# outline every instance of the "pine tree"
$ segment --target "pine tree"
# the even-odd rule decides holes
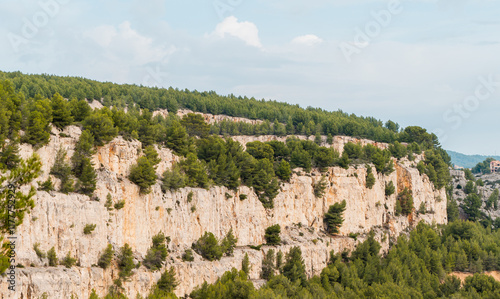
[[[49,127],[49,123],[44,118],[43,114],[38,111],[31,111],[29,118],[29,125],[26,134],[23,138],[24,141],[32,145],[36,148],[38,148],[44,145],[48,142],[50,138]]]
[[[132,166],[129,175],[129,179],[140,187],[140,192],[143,194],[147,194],[151,192],[151,188],[156,182],[157,176],[154,167],[151,163],[148,158],[143,156],[138,159],[136,164]]]
[[[79,178],[78,185],[78,191],[83,194],[88,195],[90,195],[95,191],[96,187],[96,183],[97,175],[91,162],[89,158],[84,158],[83,161],[83,165],[81,174]]]
[[[275,246],[280,244],[281,243],[280,232],[281,234],[281,229],[279,224],[277,224],[266,228],[265,232],[265,236],[266,244],[269,245],[273,245]]]
[[[291,177],[291,173],[292,174],[290,165],[287,161],[283,160],[279,163],[278,168],[276,171],[276,175],[282,180],[285,181],[289,181]]]
[[[275,267],[275,254],[273,249],[269,249],[264,258],[262,262],[262,267],[261,278],[267,280],[268,280],[274,276]]]
[[[304,261],[302,257],[300,247],[296,246],[291,248],[289,252],[286,256],[286,261],[283,267],[283,275],[289,279],[293,283],[299,281],[303,287],[307,286],[307,280]]]
[[[232,256],[234,251],[234,248],[238,240],[234,235],[233,232],[232,227],[228,232],[224,238],[221,243],[222,250],[226,256]]]
[[[371,167],[367,167],[366,183],[366,187],[370,189],[374,186],[376,180],[374,175],[373,175]]]
[[[334,205],[330,206],[328,211],[325,215],[324,221],[327,227],[327,232],[331,234],[336,234],[339,232],[339,228],[342,224],[344,220],[343,215],[342,215],[346,208],[346,202],[345,200],[341,202],[343,203],[335,203]]]
[[[114,255],[114,251],[112,245],[110,244],[108,244],[106,248],[102,254],[100,256],[98,262],[98,266],[104,269],[106,269],[111,263],[112,259]]]
[[[120,278],[125,280],[132,275],[132,271],[135,267],[135,265],[133,261],[133,253],[131,247],[126,243],[120,250],[120,252],[118,258],[118,266],[120,270],[119,275]]]
[[[57,267],[58,260],[56,252],[54,247],[52,247],[47,253],[47,255],[49,266],[55,267],[56,265]]]
[[[74,191],[73,184],[73,179],[71,176],[71,168],[65,161],[67,153],[64,149],[60,148],[56,155],[55,162],[51,169],[50,173],[56,177],[61,180],[60,192],[64,193],[68,193]]]
[[[52,112],[52,116],[53,120],[52,121],[53,125],[60,129],[62,129],[69,125],[73,122],[73,117],[71,116],[71,112],[68,104],[59,93],[55,93],[53,97],[51,102]]]
[[[179,166],[177,164],[172,167],[172,169],[168,170],[163,173],[162,184],[161,188],[163,192],[165,192],[169,190],[171,191],[175,191],[186,186],[186,181],[187,179],[185,174],[181,171]]]
[[[89,159],[96,152],[93,150],[94,144],[94,139],[91,132],[88,130],[84,130],[80,136],[75,146],[74,153],[71,159],[73,173],[76,177],[80,177],[82,173],[83,169],[83,163],[84,159]]]
[[[112,119],[103,111],[94,111],[89,117],[85,118],[83,125],[85,130],[88,130],[93,136],[95,140],[95,145],[101,146],[110,141],[117,135],[118,129],[114,125]]]
[[[241,271],[245,273],[248,278],[249,272],[250,274],[251,267],[249,259],[248,253],[245,253],[244,259],[242,261],[242,269]]]

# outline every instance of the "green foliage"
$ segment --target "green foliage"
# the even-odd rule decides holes
[[[21,161],[21,159],[19,155],[19,146],[17,142],[12,140],[7,144],[6,144],[1,148],[0,157],[0,169],[4,169],[12,170],[16,168],[19,164]]]
[[[176,278],[175,270],[172,266],[169,270],[165,270],[162,274],[160,278],[152,289],[152,293],[148,297],[148,299],[161,298],[177,298],[173,292],[178,285],[178,282]]]
[[[346,208],[346,201],[344,200],[340,203],[334,203],[336,204],[330,206],[328,211],[325,215],[324,218],[324,222],[326,225],[326,229],[328,233],[333,234],[338,234],[340,228],[344,220],[343,215],[344,212]]]
[[[83,158],[82,161],[82,171],[76,186],[76,189],[81,193],[87,195],[92,195],[96,188],[97,175],[93,166],[89,158]]]
[[[263,260],[262,263],[262,267],[261,278],[267,280],[268,280],[274,276],[275,270],[275,253],[273,249],[269,249],[265,255]]]
[[[84,129],[89,131],[93,135],[96,146],[101,146],[110,141],[117,136],[118,132],[118,128],[114,127],[113,121],[108,112],[110,112],[108,108],[104,108],[100,110],[96,110],[89,116],[83,121],[83,125]]]
[[[472,181],[468,181],[464,189],[464,191],[466,194],[477,193],[477,188],[474,182]]]
[[[47,253],[48,262],[49,266],[53,267],[57,266],[58,262],[57,253],[56,255],[55,249],[53,246]]]
[[[143,156],[138,159],[136,164],[132,166],[130,171],[129,178],[134,183],[139,186],[141,194],[147,194],[151,192],[151,187],[156,183],[157,177],[154,166],[151,162],[147,157]]]
[[[183,173],[178,165],[173,165],[172,169],[168,170],[163,173],[162,181],[162,185],[161,187],[163,192],[165,192],[169,190],[171,191],[175,191],[182,188],[186,186],[186,181],[187,179],[185,174]]]
[[[291,248],[289,252],[286,254],[286,258],[285,263],[283,267],[283,275],[289,279],[292,283],[299,282],[302,287],[306,287],[308,283],[307,284],[307,279],[306,275],[305,266],[300,247],[296,246]]]
[[[194,243],[193,244],[193,250],[199,254],[204,258],[210,261],[219,260],[222,256],[224,252],[217,239],[211,232],[205,232],[203,236]]]
[[[455,199],[451,198],[450,197],[447,201],[447,217],[449,222],[452,222],[459,219],[459,210],[458,205]]]
[[[495,189],[490,196],[489,196],[487,201],[486,202],[485,209],[490,210],[493,208],[496,210],[498,207],[498,203],[500,195],[500,193],[498,189]]]
[[[392,181],[389,181],[391,182],[385,184],[385,195],[388,196],[389,196],[395,193],[395,187]]]
[[[267,228],[266,227],[265,234],[264,238],[265,236],[266,243],[267,245],[276,246],[280,244],[281,243],[280,232],[281,234],[281,229],[279,224],[276,224]]]
[[[212,285],[205,283],[195,289],[189,296],[193,299],[208,299],[231,298],[250,298],[250,295],[254,293],[255,289],[252,282],[247,280],[248,275],[242,271],[238,271],[233,268],[232,270],[225,273]]]
[[[470,181],[474,181],[476,180],[475,177],[471,171],[471,170],[466,168],[466,169],[462,170],[464,171],[464,173],[466,180]]]
[[[321,198],[324,196],[326,188],[328,184],[325,177],[323,175],[320,180],[313,186],[313,192],[316,198]]]
[[[66,194],[74,190],[73,184],[73,180],[71,172],[71,167],[65,162],[67,153],[64,149],[60,148],[56,155],[55,162],[50,171],[50,174],[54,175],[56,178],[60,179],[61,183],[60,189],[59,191]]]
[[[41,183],[38,188],[39,191],[44,191],[48,192],[56,190],[55,189],[53,185],[53,183],[50,176],[49,177],[46,181]]]
[[[189,113],[182,118],[181,123],[186,129],[186,132],[191,136],[207,137],[210,130],[209,126],[205,121],[202,115],[199,114]]]
[[[37,255],[40,259],[42,259],[46,257],[46,253],[39,249],[39,243],[35,243],[33,247],[34,250]]]
[[[125,200],[122,200],[118,201],[118,202],[114,204],[114,208],[117,210],[118,210],[122,209],[125,205],[126,201],[125,203]]]
[[[164,263],[168,254],[167,249],[165,245],[166,238],[164,234],[161,232],[152,237],[153,245],[148,251],[143,261],[144,266],[152,271],[155,271],[160,269]]]
[[[189,153],[186,159],[180,162],[179,164],[182,170],[186,174],[187,180],[186,185],[190,187],[194,187],[209,188],[209,181],[205,167],[203,163],[199,161],[194,153]]]
[[[51,104],[52,110],[52,121],[53,125],[59,129],[63,129],[65,127],[69,125],[73,122],[73,118],[68,104],[59,93],[55,93],[52,98]]]
[[[102,254],[100,256],[98,260],[98,266],[104,269],[107,269],[110,265],[114,255],[114,251],[112,245],[110,244],[108,244],[106,248]]]
[[[234,247],[235,247],[238,240],[234,235],[233,232],[232,228],[231,228],[223,239],[221,243],[221,248],[224,254],[228,256],[232,256],[234,251]]]
[[[251,269],[251,265],[249,259],[248,253],[245,253],[245,255],[242,261],[242,269],[241,271],[248,277],[249,274]]]
[[[194,261],[193,251],[190,249],[186,249],[183,255],[182,256],[182,260],[185,261],[189,262]]]
[[[70,252],[67,253],[67,254],[61,262],[61,265],[63,265],[67,268],[71,268],[76,262],[76,259],[71,256]]]
[[[96,224],[86,224],[83,230],[83,233],[86,235],[90,234],[95,230],[96,226]]]
[[[286,160],[281,160],[283,161],[279,162],[277,170],[276,169],[276,174],[281,180],[289,182],[288,181],[290,180],[292,173],[290,165]]]
[[[480,209],[482,205],[482,201],[479,195],[475,193],[471,193],[465,198],[460,206],[465,214],[467,215],[467,219],[471,220],[472,221],[480,220],[482,213]]]
[[[72,99],[72,100],[68,102],[68,108],[74,121],[77,122],[81,122],[91,114],[92,110],[90,106],[87,102],[86,100],[82,100]]]
[[[376,181],[375,177],[372,172],[371,167],[368,167],[367,170],[366,180],[366,184],[365,184],[367,188],[372,189]]]
[[[0,168],[0,232],[6,233],[15,234],[15,230],[23,221],[26,212],[30,212],[35,206],[33,198],[37,190],[32,185],[27,191],[26,186],[30,185],[34,179],[38,177],[41,171],[41,163],[38,154],[34,154],[26,160],[21,159],[17,167],[11,171],[7,172]],[[9,206],[15,199],[15,206]],[[25,189],[18,191],[22,187]]]
[[[279,185],[278,181],[275,177],[275,175],[272,163],[266,158],[257,161],[255,169],[255,176],[253,177],[252,184],[255,192],[265,208],[272,209],[274,205],[273,200],[277,195],[279,191]]]
[[[118,266],[120,271],[119,274],[120,279],[125,280],[129,278],[133,273],[132,272],[136,265],[134,264],[133,257],[133,253],[131,248],[127,243],[122,247],[121,246],[120,251],[118,257]]]
[[[397,141],[393,142],[395,143],[389,145],[389,148],[388,148],[394,158],[400,159],[406,156],[407,156],[407,150],[406,146],[403,145]]]
[[[398,194],[397,199],[397,203],[400,205],[401,209],[400,213],[395,213],[397,214],[402,214],[407,216],[413,212],[414,204],[413,206],[413,201],[412,190],[405,187],[405,189]]]
[[[72,157],[71,156],[72,171],[75,176],[79,178],[82,174],[86,161],[84,160],[89,160],[90,158],[95,152],[93,149],[94,145],[94,138],[91,132],[85,129],[80,136],[75,146],[74,153]]]
[[[471,169],[471,173],[473,174],[477,174],[481,173],[483,174],[487,174],[491,173],[491,169],[490,168],[491,162],[495,160],[494,158],[488,158],[484,161],[479,163]],[[469,176],[470,178],[470,175]]]
[[[29,121],[28,119],[29,124],[25,135],[23,136],[22,141],[32,145],[36,148],[38,148],[48,143],[50,138],[50,123],[44,116],[41,112],[37,111],[32,111],[29,116]]]

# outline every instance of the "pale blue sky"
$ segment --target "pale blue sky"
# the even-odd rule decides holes
[[[420,125],[440,135],[444,148],[470,154],[500,154],[499,122],[500,100],[500,61],[500,1],[486,0],[436,0],[392,1],[370,0],[309,1],[287,0],[187,0],[181,1],[159,0],[144,1],[132,0],[87,1],[77,0],[1,0],[0,8],[0,70],[81,76],[97,80],[215,91],[221,94],[235,94],[295,103],[375,117],[383,120],[392,119],[403,126]]]

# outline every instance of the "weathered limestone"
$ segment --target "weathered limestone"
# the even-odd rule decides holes
[[[13,297],[4,281],[0,284],[0,297],[5,298],[36,298],[46,292],[49,298],[67,298],[74,294],[86,299],[94,288],[99,295],[104,295],[117,275],[116,265],[104,271],[94,265],[109,242],[117,250],[126,243],[131,246],[138,261],[142,260],[152,243],[151,237],[161,231],[171,238],[167,267],[174,266],[180,284],[175,292],[182,296],[205,281],[212,283],[226,271],[234,267],[239,269],[244,255],[248,252],[252,266],[251,279],[259,279],[262,259],[269,247],[264,246],[258,252],[245,246],[264,244],[264,229],[275,224],[281,225],[284,244],[276,249],[285,252],[292,246],[301,246],[309,276],[317,274],[326,266],[330,250],[353,249],[356,242],[346,235],[359,232],[361,241],[373,227],[393,238],[422,219],[428,222],[446,223],[446,198],[444,190],[435,190],[426,176],[420,176],[414,162],[404,161],[395,163],[396,171],[387,176],[376,175],[376,182],[371,190],[365,187],[367,169],[363,166],[352,167],[348,169],[330,168],[325,174],[328,184],[324,198],[315,198],[312,186],[322,178],[318,171],[305,175],[295,174],[289,183],[282,184],[280,194],[274,199],[275,209],[266,210],[249,187],[242,186],[235,192],[222,187],[214,187],[209,190],[194,188],[185,188],[175,192],[162,193],[160,185],[156,184],[149,195],[139,195],[139,188],[127,179],[128,171],[140,155],[140,143],[119,137],[99,149],[92,158],[98,173],[98,182],[95,194],[99,201],[74,193],[67,195],[56,192],[38,192],[35,199],[36,206],[18,229],[18,262],[27,267],[17,270],[18,289]],[[238,240],[234,255],[214,262],[203,261],[197,254],[194,262],[181,262],[182,253],[207,230],[222,238],[232,228]],[[81,132],[77,127],[71,126],[64,131],[69,137],[52,136],[50,143],[37,151],[44,163],[40,181],[46,180],[57,151],[61,147],[67,150],[69,159],[76,141]],[[141,266],[124,286],[128,296],[133,299],[137,293],[145,295],[162,272],[151,273]],[[346,199],[347,206],[339,236],[332,237],[324,234],[323,217],[329,206]],[[428,213],[418,216],[416,212],[407,217],[393,215],[397,195],[405,186],[412,190],[416,209],[423,202]],[[79,266],[68,269],[62,267],[45,267],[46,259],[40,260],[33,249],[35,242],[43,252],[55,247],[59,259],[69,252],[78,258]],[[159,176],[178,159],[169,149],[157,149],[162,160],[156,169]],[[127,201],[123,209],[108,211],[104,204],[109,193],[115,203],[120,200]],[[344,144],[353,138],[335,137],[333,147],[341,151]],[[396,194],[385,197],[385,184],[391,180],[396,187]],[[83,235],[85,224],[97,224],[91,235]],[[34,152],[30,146],[22,145],[21,153],[24,158]],[[252,137],[234,137],[241,142],[257,139]],[[187,203],[187,195],[193,191],[193,200]],[[387,249],[389,241],[385,239],[382,249]],[[239,194],[246,194],[248,199],[240,200]],[[381,241],[382,233],[376,236]],[[233,196],[227,199],[226,193]]]

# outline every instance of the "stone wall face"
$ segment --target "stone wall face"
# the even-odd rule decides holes
[[[17,290],[13,297],[4,280],[0,285],[0,298],[36,298],[44,293],[50,298],[68,298],[73,294],[87,299],[93,288],[102,297],[119,273],[115,265],[106,270],[96,267],[99,256],[109,243],[117,250],[127,242],[132,248],[137,261],[141,261],[152,244],[152,237],[161,231],[171,239],[168,247],[170,251],[166,267],[174,266],[180,284],[175,291],[179,296],[183,296],[205,281],[212,283],[225,272],[234,267],[239,269],[244,255],[248,252],[252,266],[251,279],[259,279],[261,263],[265,253],[270,247],[264,246],[259,250],[250,249],[247,245],[265,244],[264,231],[269,226],[280,223],[284,244],[275,249],[287,252],[292,245],[301,247],[309,276],[317,274],[326,266],[331,249],[337,252],[355,247],[356,242],[347,236],[351,233],[360,233],[358,240],[363,240],[370,230],[378,228],[380,241],[383,233],[395,237],[421,220],[438,223],[447,223],[445,190],[436,190],[426,176],[420,176],[418,170],[412,166],[419,161],[395,161],[396,171],[387,176],[376,175],[376,182],[371,190],[365,187],[367,169],[363,166],[343,168],[329,168],[326,173],[295,174],[289,183],[282,184],[280,193],[274,200],[275,208],[267,211],[250,188],[242,186],[235,192],[222,187],[214,187],[208,190],[196,188],[184,188],[176,192],[162,193],[159,183],[153,186],[151,194],[139,195],[139,188],[127,179],[128,172],[141,153],[141,144],[136,141],[127,141],[119,137],[99,148],[92,158],[98,174],[96,196],[100,201],[75,193],[67,195],[56,192],[38,192],[35,198],[36,206],[18,229],[18,258],[16,262],[26,266],[17,270]],[[234,255],[214,262],[203,261],[197,254],[194,262],[182,262],[182,253],[207,230],[220,239],[231,229],[238,240]],[[37,181],[46,180],[58,149],[65,148],[70,158],[76,141],[81,132],[77,127],[69,127],[63,132],[71,137],[61,138],[55,133],[49,144],[37,151],[43,162],[43,174]],[[162,272],[151,272],[141,266],[124,286],[127,295],[133,299],[137,293],[145,296]],[[348,202],[339,236],[330,236],[324,233],[323,217],[330,205],[344,200]],[[417,209],[423,202],[429,212],[419,216],[415,213],[407,217],[394,215],[396,196],[406,186],[413,191],[414,205]],[[33,248],[35,242],[43,252],[54,247],[60,259],[69,252],[78,259],[79,265],[69,269],[62,267],[46,267],[47,260],[38,258]],[[162,161],[157,168],[158,176],[180,159],[168,149],[158,148]],[[315,198],[312,186],[320,180],[323,174],[328,182],[324,198]],[[114,201],[126,200],[125,208],[118,210],[108,210],[104,204],[109,193]],[[336,137],[332,146],[341,151],[344,144],[353,138]],[[396,194],[385,197],[385,186],[391,180],[396,187]],[[20,152],[24,158],[34,153],[30,146],[23,145]],[[90,235],[83,235],[85,224],[96,224],[96,228]],[[254,141],[256,137],[234,137],[241,142]],[[187,195],[193,191],[193,200],[187,203]],[[383,244],[383,250],[388,250],[388,238]],[[247,194],[247,199],[239,200],[239,194]],[[233,196],[227,199],[226,193]]]

